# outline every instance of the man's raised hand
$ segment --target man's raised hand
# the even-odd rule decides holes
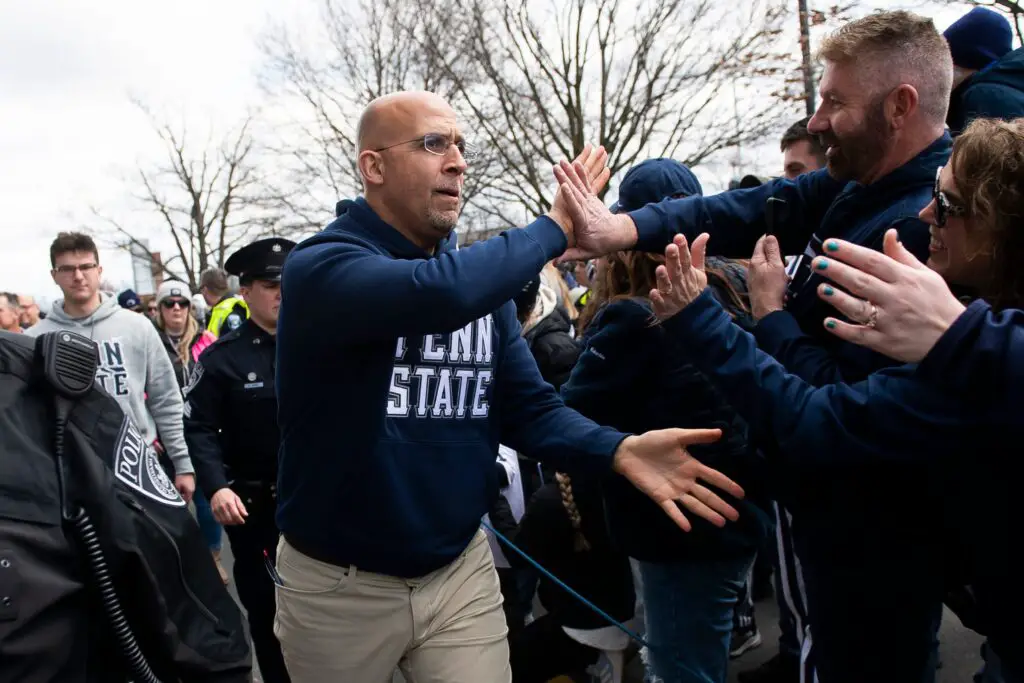
[[[558,261],[585,260],[628,249],[635,245],[637,238],[637,230],[632,220],[625,214],[613,215],[596,194],[604,185],[596,186],[591,180],[584,164],[561,161],[553,170],[559,185],[559,193],[555,203],[562,202],[572,223],[573,238],[568,249]]]

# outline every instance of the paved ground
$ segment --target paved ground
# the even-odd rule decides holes
[[[974,673],[980,665],[979,651],[981,639],[978,635],[964,628],[953,614],[947,611],[945,616],[940,634],[940,656],[943,666],[938,672],[936,683],[970,683]],[[777,650],[777,609],[773,600],[757,604],[757,617],[763,640],[762,646],[733,661],[728,681],[733,683],[737,681],[736,674],[740,671],[756,667],[774,655]],[[638,658],[628,666],[625,683],[641,683],[643,679],[641,666]],[[232,557],[225,537],[223,562],[230,575],[232,563]],[[402,677],[396,673],[393,683],[403,683]],[[233,583],[228,588],[237,601]],[[254,683],[263,683],[257,672]]]

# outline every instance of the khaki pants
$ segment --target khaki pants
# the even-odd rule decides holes
[[[450,565],[421,578],[405,579],[326,564],[303,555],[281,538],[278,547],[277,568],[284,586],[278,586],[275,627],[292,683],[391,683],[395,667],[399,667],[408,683],[511,683],[506,625],[498,579],[485,535],[479,530],[465,551]]]

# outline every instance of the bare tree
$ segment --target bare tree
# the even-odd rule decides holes
[[[175,125],[159,119],[143,105],[139,104],[150,120],[163,145],[165,156],[164,161],[152,165],[141,163],[126,181],[136,188],[132,196],[147,215],[158,219],[151,232],[135,226],[154,224],[133,220],[131,226],[94,207],[91,212],[112,230],[113,242],[122,249],[142,251],[152,259],[147,237],[152,235],[168,237],[174,246],[174,254],[163,253],[160,266],[165,276],[185,281],[196,292],[201,271],[213,266],[222,267],[227,255],[250,239],[276,231],[275,215],[262,195],[263,182],[257,171],[257,149],[252,132],[254,121],[250,114],[217,142],[209,137],[195,141],[184,124]]]
[[[297,146],[287,149],[304,187],[325,186],[341,197],[357,188],[352,162],[353,130],[358,111],[373,97],[400,89],[429,89],[446,97],[465,117],[468,131],[480,142],[488,161],[467,175],[475,184],[467,193],[468,207],[506,226],[548,210],[553,192],[550,166],[563,158],[574,158],[588,140],[607,147],[614,172],[650,156],[671,156],[694,166],[727,149],[759,138],[797,107],[800,65],[778,47],[786,10],[781,0],[754,0],[748,3],[718,3],[707,0],[571,0],[547,4],[529,0],[406,0],[362,1],[358,10],[346,10],[343,0],[322,0],[325,16],[327,59],[313,58],[323,45],[301,52],[283,29],[264,44],[269,58],[266,82],[307,102],[313,114]]]
[[[282,139],[273,146],[280,164],[272,197],[288,212],[296,225],[321,226],[330,215],[331,200],[356,194],[362,185],[355,163],[355,129],[361,111],[371,100],[388,93],[404,90],[430,90],[455,101],[459,95],[450,74],[456,74],[462,82],[475,82],[472,63],[467,59],[447,60],[443,65],[432,51],[418,49],[417,45],[441,39],[458,52],[458,22],[447,15],[455,8],[450,0],[427,4],[403,0],[362,0],[354,6],[345,1],[322,1],[319,43],[305,31],[300,36],[283,24],[264,35],[261,46],[268,60],[261,81],[266,92],[290,105],[296,100],[305,104],[309,117],[296,121],[293,115],[287,116],[290,126],[279,127]],[[486,155],[476,165],[464,188],[464,197],[470,202],[483,182],[491,161]]]

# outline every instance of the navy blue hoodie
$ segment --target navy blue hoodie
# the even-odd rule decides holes
[[[947,122],[953,135],[958,135],[974,118],[987,118],[1010,119],[1024,116],[1024,47],[1012,51],[988,67],[974,74],[962,83],[952,92]]]
[[[599,426],[566,407],[551,387],[544,383],[521,333],[511,298],[567,245],[561,229],[547,217],[459,251],[451,238],[429,255],[379,218],[362,198],[338,204],[339,217],[320,233],[295,247],[285,265],[278,335],[277,385],[281,434],[277,520],[281,532],[333,563],[401,577],[421,576],[449,564],[466,548],[497,489],[494,463],[499,441],[561,469],[607,470],[624,434]]]
[[[833,236],[880,251],[886,229],[896,227],[904,245],[922,261],[927,258],[928,226],[918,219],[918,212],[930,202],[937,168],[948,161],[952,145],[948,133],[937,139],[913,159],[870,185],[837,182],[824,170],[802,175],[794,180],[778,179],[755,188],[727,192],[712,196],[668,200],[628,213],[636,224],[639,237],[637,249],[660,253],[677,233],[684,234],[691,243],[701,232],[709,232],[708,255],[749,259],[757,240],[766,233],[765,204],[769,196],[784,199],[787,203],[779,215],[777,236],[784,254],[802,254],[800,267],[790,286],[786,310],[772,313],[758,322],[755,333],[759,346],[784,364],[789,371],[818,386],[836,382],[861,380],[875,370],[892,364],[892,360],[864,348],[846,343],[822,330],[823,318],[835,312],[816,297],[815,289],[821,278],[810,271],[809,261],[820,252],[824,240]]]
[[[893,669],[895,661],[906,667],[928,660],[933,605],[945,586],[969,583],[974,587],[981,621],[1003,663],[1020,676],[1024,659],[1019,648],[1024,632],[1019,616],[1024,607],[1024,597],[1005,588],[1014,585],[1018,567],[1014,542],[1023,521],[1014,500],[1024,464],[1015,454],[1021,402],[1005,405],[1013,395],[999,389],[984,391],[969,379],[974,373],[1002,366],[1010,345],[1004,343],[1012,326],[992,318],[984,304],[973,304],[920,366],[906,365],[878,371],[862,382],[814,388],[758,349],[754,339],[733,323],[707,290],[697,300],[663,325],[694,363],[713,380],[756,433],[780,444],[776,462],[791,483],[783,501],[793,512],[795,541],[804,566],[819,669],[823,681],[921,681],[917,668]],[[1007,369],[1020,381],[1019,367]]]

